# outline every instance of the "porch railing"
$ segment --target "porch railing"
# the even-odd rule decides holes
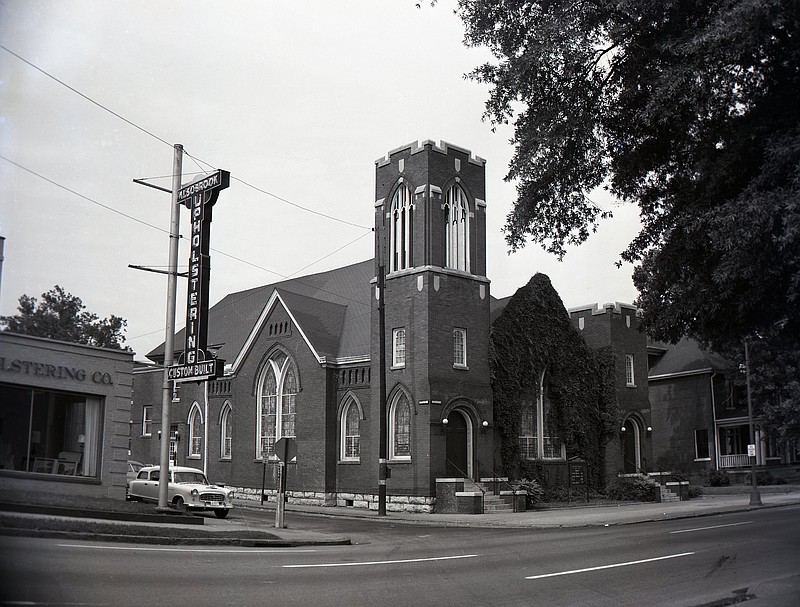
[[[750,465],[750,459],[747,454],[735,454],[731,455],[720,455],[719,460],[719,464],[720,468],[725,468],[746,467]]]

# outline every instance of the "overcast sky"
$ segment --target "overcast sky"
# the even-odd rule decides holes
[[[135,178],[163,177],[151,182],[170,188],[174,142],[184,144],[186,152],[201,161],[184,158],[184,184],[211,166],[231,171],[231,187],[220,194],[212,226],[211,303],[228,293],[371,259],[375,160],[401,145],[424,139],[454,143],[487,160],[488,276],[494,297],[510,296],[537,272],[548,274],[566,306],[634,300],[630,265],[614,266],[621,252],[639,229],[637,210],[598,194],[598,202],[615,213],[583,247],[571,249],[562,263],[533,244],[510,256],[501,229],[515,196],[515,185],[503,181],[512,152],[510,127],[493,130],[482,118],[488,88],[464,78],[464,74],[490,57],[485,49],[467,49],[463,44],[463,28],[450,0],[417,9],[414,0],[176,2],[145,2],[0,0],[0,44],[26,61],[0,48],[0,193],[0,234],[6,238],[0,297],[0,315],[14,314],[20,294],[38,296],[57,284],[81,298],[88,309],[102,317],[114,314],[128,319],[127,342],[141,358],[164,339],[166,276],[129,269],[128,264],[165,268],[168,262],[169,195],[131,182]],[[185,313],[185,290],[179,292],[177,320],[180,327]],[[178,263],[185,267],[188,249],[183,242]],[[187,234],[186,209],[180,227]]]

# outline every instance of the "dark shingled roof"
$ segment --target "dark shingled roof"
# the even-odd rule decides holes
[[[666,350],[651,367],[647,376],[651,378],[665,375],[710,369],[721,372],[729,370],[731,365],[717,354],[701,349],[699,343],[690,339],[683,339],[675,345],[666,345]]]
[[[374,277],[374,261],[370,259],[348,266],[321,273],[288,280],[227,295],[209,310],[207,346],[216,351],[217,356],[230,364],[234,361],[244,345],[270,298],[276,290],[308,339],[318,355],[338,358],[370,355],[370,327],[371,295],[370,282]],[[148,359],[163,363],[164,343],[147,354]],[[182,349],[184,330],[176,334],[175,351]]]

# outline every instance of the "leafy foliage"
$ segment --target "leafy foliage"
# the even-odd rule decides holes
[[[41,295],[41,303],[34,297],[23,295],[19,298],[18,314],[13,316],[1,316],[0,323],[5,325],[7,331],[23,334],[107,348],[122,349],[125,338],[123,333],[128,321],[113,315],[101,320],[96,314],[86,311],[81,299],[67,292],[57,284],[53,289]]]
[[[741,345],[744,337],[767,333],[775,322],[785,320],[773,368],[754,375],[754,389],[764,392],[763,412],[780,435],[800,437],[800,389],[797,384],[800,355],[800,20],[800,4],[795,0],[656,0],[645,2],[622,0],[459,0],[457,11],[465,24],[465,44],[488,47],[496,59],[473,70],[471,77],[491,87],[485,115],[494,124],[513,122],[515,152],[506,178],[517,182],[517,200],[505,224],[507,244],[515,251],[530,239],[560,257],[567,245],[583,243],[607,213],[591,200],[589,193],[602,185],[621,201],[638,205],[643,228],[621,256],[635,265],[634,276],[646,331],[655,339],[674,343],[686,335],[719,352]]]
[[[730,477],[725,470],[709,469],[705,474],[705,485],[711,487],[718,487],[729,486],[731,481]]]
[[[613,360],[609,365],[609,352],[596,353],[589,349],[569,318],[568,314],[547,276],[537,273],[527,285],[519,289],[492,326],[490,354],[495,417],[501,443],[501,459],[505,470],[513,477],[541,478],[540,474],[530,473],[530,462],[521,462],[518,443],[522,411],[526,408],[533,408],[540,391],[540,378],[545,372],[547,395],[551,408],[548,423],[565,443],[568,457],[581,456],[588,461],[590,485],[602,486],[604,444],[611,435],[619,415],[613,383]]]
[[[524,478],[514,484],[514,490],[525,491],[526,493],[526,506],[530,508],[534,506],[537,503],[542,501],[545,494],[545,491],[536,479]]]
[[[630,478],[616,478],[609,482],[606,488],[606,494],[608,498],[616,500],[626,501],[655,502],[657,489],[650,485],[642,479],[637,477]]]

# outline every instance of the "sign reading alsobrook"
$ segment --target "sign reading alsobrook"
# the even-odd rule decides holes
[[[207,352],[207,332],[210,267],[210,228],[213,207],[221,190],[229,187],[230,175],[228,171],[219,170],[214,174],[201,177],[181,188],[178,193],[178,202],[188,207],[191,213],[191,244],[189,260],[185,335],[183,351],[178,364],[168,367],[168,379],[175,381],[201,381],[222,375],[224,361],[215,358]]]

